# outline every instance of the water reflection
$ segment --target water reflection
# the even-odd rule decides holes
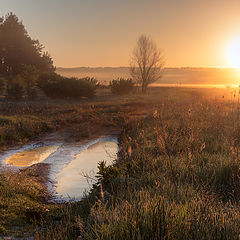
[[[6,163],[12,166],[21,167],[27,167],[32,165],[43,161],[47,158],[54,152],[58,149],[59,146],[53,145],[55,146],[46,146],[38,147],[30,149],[25,150],[17,153],[13,155],[6,160]]]
[[[56,190],[57,196],[63,200],[67,200],[71,199],[80,200],[83,196],[85,192],[89,191],[93,183],[96,182],[95,176],[97,172],[97,168],[98,162],[102,161],[106,161],[108,165],[113,163],[117,156],[118,148],[116,141],[108,140],[96,143],[84,150],[79,154],[64,168],[58,173],[56,177],[57,183]]]

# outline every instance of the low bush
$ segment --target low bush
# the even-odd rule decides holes
[[[48,97],[58,99],[81,99],[79,98],[85,97],[90,98],[95,96],[95,92],[98,85],[96,79],[87,77],[85,78],[77,79],[79,78],[68,78],[55,74],[50,74],[46,75],[47,74],[40,76],[39,80],[38,81],[38,85],[44,92]]]
[[[60,81],[62,77],[59,75],[55,73],[43,73],[45,74],[41,74],[38,78],[37,84],[40,88],[44,89],[48,83]]]
[[[36,99],[37,95],[36,87],[37,81],[39,74],[39,72],[35,67],[31,66],[25,66],[25,68],[21,75],[24,80],[24,84],[26,93],[26,97],[31,100]]]
[[[1,77],[0,78],[0,95],[3,95],[4,94],[7,87],[7,82],[5,78]]]
[[[33,100],[37,98],[37,92],[36,87],[27,87],[26,91],[26,95],[29,100]]]
[[[111,81],[109,85],[110,85],[111,91],[113,94],[122,95],[132,93],[134,90],[135,84],[132,79],[128,79],[120,78],[121,79],[113,80]]]
[[[13,100],[20,100],[24,97],[25,91],[23,80],[23,78],[19,75],[13,79],[9,79],[8,81],[7,88],[7,98]]]

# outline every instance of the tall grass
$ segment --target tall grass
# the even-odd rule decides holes
[[[101,182],[103,191],[108,197],[103,201],[97,202],[92,208],[88,220],[85,224],[85,231],[81,233],[84,239],[230,239],[238,239],[240,232],[240,212],[239,208],[240,192],[239,143],[240,135],[236,112],[231,111],[231,103],[191,99],[188,103],[166,101],[159,104],[151,116],[140,122],[133,123],[125,128],[120,139],[120,149],[119,158],[114,167],[115,176],[111,176],[111,182],[103,178]],[[105,172],[113,170],[107,168]]]
[[[80,202],[60,208],[62,215],[59,220],[53,219],[40,224],[35,235],[35,239],[78,239],[220,239],[239,239],[240,231],[240,202],[240,173],[239,162],[240,136],[239,107],[237,101],[230,101],[225,98],[211,99],[201,96],[192,95],[186,90],[173,90],[176,94],[171,97],[164,95],[160,98],[155,95],[151,98],[140,99],[130,103],[117,105],[113,103],[69,106],[47,106],[45,117],[53,120],[52,116],[62,117],[70,123],[77,123],[86,121],[103,127],[113,126],[122,128],[118,158],[113,166],[107,166],[103,163],[99,164],[98,181],[87,198]],[[138,113],[146,112],[153,109],[152,113],[142,120],[133,121],[136,108]],[[40,117],[42,114],[29,106],[23,113]],[[17,110],[12,109],[10,114],[6,108],[5,115],[11,115]]]

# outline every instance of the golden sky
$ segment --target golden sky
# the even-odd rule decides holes
[[[240,47],[236,48],[236,39],[240,39],[240,0],[40,0],[0,0],[0,14],[4,15],[9,12],[14,12],[23,22],[31,37],[39,39],[53,57],[54,63],[57,67],[98,66],[128,66],[131,52],[135,45],[138,37],[142,34],[148,34],[163,52],[166,60],[166,66],[171,67],[233,67],[237,60],[232,60],[235,50],[240,52]]]

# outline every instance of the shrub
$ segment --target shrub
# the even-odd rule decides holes
[[[24,86],[22,77],[19,75],[14,78],[15,79],[10,79],[8,80],[7,91],[7,98],[15,100],[19,100],[23,98],[24,94]]]
[[[45,74],[41,74],[38,78],[37,85],[41,88],[43,89],[48,83],[57,82],[55,81],[60,81],[62,77],[59,75],[55,73],[43,73]]]
[[[3,95],[4,94],[7,87],[7,82],[5,78],[1,77],[0,78],[0,95]]]
[[[23,86],[19,83],[14,83],[10,85],[8,85],[7,92],[7,96],[9,99],[18,100],[22,99],[24,94],[24,90]]]
[[[133,92],[135,83],[134,83],[132,79],[128,79],[120,78],[121,79],[114,80],[113,79],[110,83],[111,92],[114,94],[121,95],[128,94],[132,92]]]
[[[37,69],[33,66],[25,66],[24,70],[21,75],[24,81],[24,84],[26,92],[26,97],[31,100],[36,98],[37,97],[36,88],[37,81],[39,73]]]
[[[58,99],[79,99],[83,97],[88,97],[86,98],[94,97],[95,95],[95,91],[98,86],[96,79],[87,77],[85,78],[77,79],[79,78],[68,78],[55,74],[44,74],[46,75],[41,75],[38,81],[38,85],[44,92],[48,97]]]
[[[32,86],[28,86],[26,89],[26,94],[28,99],[33,100],[37,98],[37,92],[36,87]]]

